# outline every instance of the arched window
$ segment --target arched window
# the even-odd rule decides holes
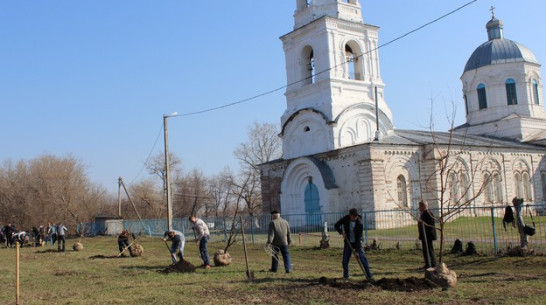
[[[362,60],[359,56],[356,51],[358,46],[351,47],[348,43],[345,46],[345,59],[348,73],[347,76],[349,79],[358,80],[363,80],[363,65],[361,64]]]
[[[535,79],[533,79],[532,82],[532,86],[534,101],[535,104],[540,104],[539,91],[538,81]]]
[[[313,49],[309,46],[307,46],[303,49],[302,54],[302,63],[301,68],[302,68],[301,72],[303,81],[302,82],[303,85],[307,85],[315,83],[315,76],[316,72],[315,69],[315,62]]]
[[[484,190],[485,196],[485,202],[488,203],[492,203],[493,201],[494,194],[493,189],[493,185],[491,179],[492,179],[490,175],[487,173],[485,174],[484,175],[484,180],[485,186]]]
[[[467,97],[468,96],[464,95],[464,102],[466,115],[468,115],[469,111],[469,109]]]
[[[407,187],[405,178],[402,174],[397,177],[397,184],[398,202],[400,206],[407,207],[408,205]]]
[[[470,186],[469,179],[467,175],[463,173],[461,173],[460,177],[460,181],[459,185],[460,185],[459,191],[459,195],[466,201],[468,201],[470,198],[471,191]]]
[[[513,79],[507,79],[505,83],[506,88],[507,100],[507,104],[510,105],[515,105],[519,102],[517,102],[516,83]]]
[[[542,199],[545,200],[546,200],[546,172],[543,172],[541,175],[542,194]]]
[[[480,83],[477,88],[477,92],[479,104],[479,109],[486,109],[487,107],[486,86],[482,83]]]
[[[524,198],[523,195],[523,183],[521,175],[519,173],[515,173],[514,177],[514,181],[516,193],[516,197],[520,198]]]
[[[498,173],[494,173],[492,178],[491,181],[491,191],[493,196],[492,197],[492,202],[497,203],[502,203],[502,186],[501,177]]]
[[[451,172],[448,176],[448,187],[450,198],[450,202],[454,203],[458,202],[460,197],[459,194],[459,183],[457,175],[455,172]]]
[[[532,198],[531,182],[530,179],[529,174],[526,172],[525,171],[522,175],[523,193],[523,195],[526,197],[521,197],[519,198],[524,198],[527,200],[531,200]]]

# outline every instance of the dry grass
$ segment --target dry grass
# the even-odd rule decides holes
[[[21,304],[266,304],[423,304],[546,304],[546,256],[528,257],[446,256],[445,261],[459,276],[459,284],[457,288],[444,291],[439,288],[409,291],[399,291],[378,285],[366,285],[361,271],[355,262],[351,263],[352,278],[348,281],[341,280],[341,248],[335,246],[325,250],[318,249],[318,240],[306,240],[307,244],[291,247],[290,251],[295,270],[289,274],[268,272],[270,261],[261,244],[249,245],[250,270],[254,272],[255,280],[252,284],[247,281],[242,245],[237,244],[229,250],[234,262],[228,267],[214,267],[208,271],[199,267],[195,273],[159,273],[171,264],[171,259],[164,244],[158,238],[144,238],[138,241],[146,250],[142,257],[113,258],[117,253],[117,241],[112,237],[83,238],[84,250],[60,253],[47,248],[21,248]],[[416,268],[423,264],[420,251],[409,250],[383,249],[366,253],[376,280],[384,279],[390,283],[422,278],[424,273]],[[15,249],[0,248],[0,299],[3,304],[15,304]],[[197,266],[201,265],[195,244],[187,242],[185,258]],[[208,248],[211,255],[218,249],[223,248],[223,243],[211,243]],[[69,240],[66,245],[71,245],[76,240]],[[99,256],[103,259],[90,259]]]

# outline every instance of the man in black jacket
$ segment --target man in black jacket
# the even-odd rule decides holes
[[[425,269],[436,266],[435,254],[434,253],[433,241],[437,239],[435,224],[435,219],[433,214],[428,209],[428,203],[425,201],[419,201],[419,210],[421,214],[418,224],[419,238],[422,243],[422,249],[425,263],[424,267]]]
[[[349,271],[348,264],[353,251],[353,249],[360,260],[365,270],[368,280],[372,281],[372,275],[366,258],[362,246],[363,225],[360,220],[360,216],[355,208],[349,210],[349,214],[341,218],[334,226],[336,231],[344,237],[344,245],[342,265],[343,267],[343,278],[349,278]]]

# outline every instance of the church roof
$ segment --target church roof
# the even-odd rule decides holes
[[[453,132],[445,132],[414,130],[408,130],[396,129],[388,135],[382,138],[380,138],[379,143],[383,144],[404,145],[420,145],[433,144],[442,145],[475,146],[497,148],[533,149],[544,150],[543,146],[524,143],[514,140],[485,136],[481,136],[465,134]]]
[[[534,54],[526,47],[514,41],[504,38],[503,31],[503,22],[493,16],[491,20],[485,25],[488,33],[488,41],[480,45],[471,55],[465,66],[464,72],[486,66],[499,63],[516,62],[527,62],[537,64],[539,63]]]
[[[499,63],[514,62],[526,62],[538,64],[539,63],[534,54],[526,47],[518,43],[508,39],[493,39],[482,44],[473,52],[465,66],[464,72],[485,66]]]

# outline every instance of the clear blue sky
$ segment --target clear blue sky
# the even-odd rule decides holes
[[[119,175],[129,182],[145,178],[149,175],[141,169],[149,154],[155,155],[163,150],[162,116],[176,111],[185,114],[239,101],[284,86],[286,81],[282,44],[278,37],[292,31],[296,0],[257,1],[253,0],[221,1],[143,0],[13,1],[0,1],[0,100],[2,107],[0,118],[0,160],[27,160],[46,153],[61,156],[72,154],[86,165],[90,179],[115,193]],[[428,129],[431,98],[435,103],[436,130],[447,130],[445,116],[452,101],[458,105],[457,125],[464,123],[460,77],[467,60],[475,48],[487,40],[485,25],[491,16],[489,6],[496,6],[495,16],[503,20],[505,37],[521,43],[531,49],[543,64],[546,60],[545,20],[546,0],[479,0],[456,13],[394,43],[380,49],[381,73],[386,86],[385,95],[392,112],[396,129]],[[210,177],[226,167],[237,168],[232,151],[247,139],[247,128],[255,121],[278,124],[286,105],[283,89],[251,101],[198,115],[169,118],[169,150],[182,159],[185,172],[197,167]],[[385,43],[445,14],[471,0],[440,1],[436,0],[408,1],[361,0],[365,23],[380,26],[380,43]]]

